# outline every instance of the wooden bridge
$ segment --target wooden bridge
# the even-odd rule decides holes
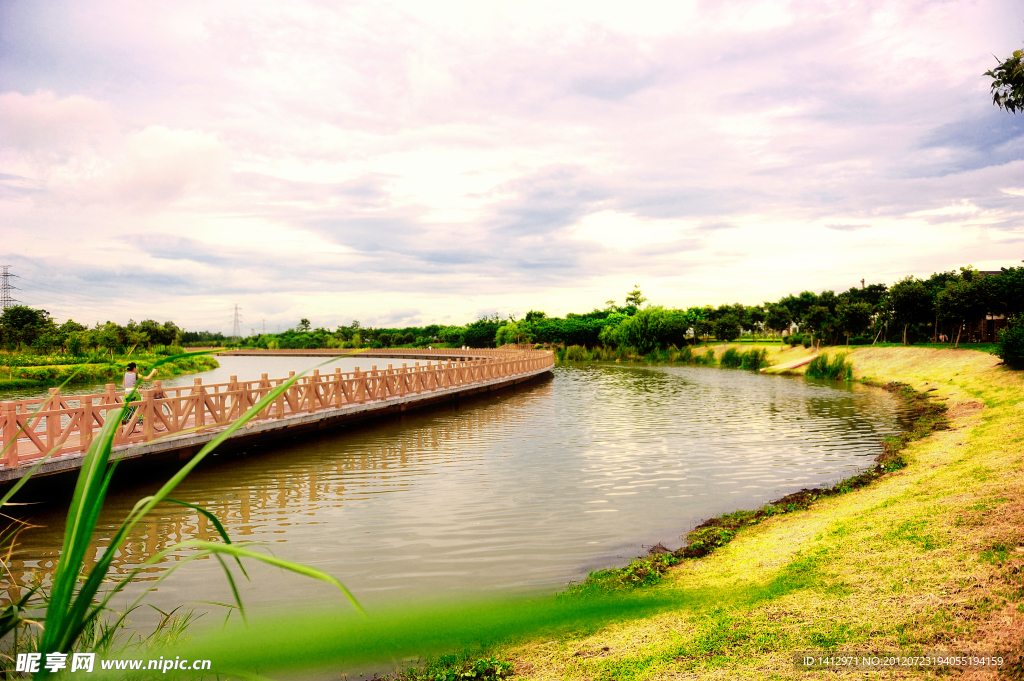
[[[429,360],[379,371],[375,365],[368,371],[321,373],[317,370],[299,379],[229,439],[236,444],[314,429],[335,427],[348,422],[386,415],[522,383],[552,370],[554,359],[552,352],[526,349],[470,350],[415,350],[359,352],[359,356]],[[189,457],[276,387],[295,375],[292,371],[287,378],[269,378],[266,373],[256,381],[239,381],[233,375],[228,383],[204,385],[198,377],[192,386],[164,388],[159,380],[128,405],[136,408],[116,432],[112,458],[126,459],[154,455]],[[22,477],[43,455],[52,455],[36,475],[78,469],[91,442],[111,414],[122,407],[124,394],[116,391],[114,384],[107,384],[104,394],[65,396],[54,388],[46,398],[0,402],[0,447],[7,447],[0,462],[0,483]],[[338,357],[344,351],[298,350],[245,351],[223,353]]]

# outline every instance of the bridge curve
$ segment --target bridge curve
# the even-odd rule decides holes
[[[549,351],[513,348],[495,350],[365,351],[357,356],[415,359],[428,359],[427,364],[385,369],[342,373],[340,369],[322,376],[318,370],[300,378],[227,441],[236,445],[306,431],[337,427],[355,421],[381,417],[527,382],[552,371],[555,356]],[[257,381],[239,381],[233,375],[228,383],[204,385],[198,377],[192,386],[165,388],[156,380],[152,388],[140,391],[140,399],[128,403],[127,415],[116,432],[111,459],[131,459],[145,457],[188,458],[293,374],[288,377],[270,379],[266,373]],[[79,469],[89,445],[108,418],[124,407],[124,395],[116,392],[114,384],[107,384],[104,394],[64,396],[54,388],[46,398],[0,402],[0,449],[0,483],[20,478],[47,453],[51,458],[41,466],[36,476]],[[274,351],[254,353],[236,351],[224,354],[266,354],[328,357],[349,354],[336,351]]]

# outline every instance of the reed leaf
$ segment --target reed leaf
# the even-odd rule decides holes
[[[302,376],[305,372],[296,375],[275,388],[205,446],[154,494],[139,500],[111,538],[109,546],[82,581],[84,562],[117,462],[110,460],[113,441],[126,410],[125,406],[109,412],[103,426],[84,457],[68,513],[61,555],[54,576],[46,610],[46,624],[38,648],[45,652],[69,652],[107,609],[110,599],[125,588],[138,573],[142,566],[115,582],[103,599],[97,602],[98,591],[106,580],[114,557],[134,527],[162,501],[180,504],[194,509],[212,522],[225,544],[194,540],[179,543],[146,561],[146,565],[165,557],[167,553],[187,548],[200,549],[195,555],[216,555],[220,561],[240,609],[241,599],[233,578],[221,556],[233,556],[248,578],[239,560],[244,557],[254,559],[333,584],[338,587],[360,614],[366,614],[354,597],[339,581],[316,569],[249,550],[231,542],[220,521],[199,506],[172,499],[168,496],[205,457],[286,391]],[[207,354],[213,351],[178,354],[154,362],[153,368],[182,357]],[[25,476],[4,498],[5,504],[29,477]],[[137,389],[124,396],[122,405],[129,405],[138,395]],[[333,357],[316,366],[321,366],[337,359]],[[36,675],[41,678],[48,675],[43,671]]]

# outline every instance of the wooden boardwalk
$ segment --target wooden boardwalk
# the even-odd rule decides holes
[[[549,350],[477,350],[387,351],[366,356],[431,359],[424,363],[377,370],[321,373],[317,370],[302,377],[231,437],[253,439],[284,431],[329,427],[351,420],[408,409],[519,383],[550,371],[555,361]],[[295,373],[286,378],[269,378],[265,373],[258,381],[239,381],[234,377],[227,383],[204,385],[198,377],[190,387],[165,388],[156,380],[150,389],[140,391],[140,399],[128,405],[135,408],[117,429],[114,445],[114,458],[135,458],[149,455],[174,453],[190,455]],[[22,477],[44,454],[52,455],[37,474],[54,473],[78,468],[90,443],[110,415],[123,407],[123,396],[109,383],[104,394],[64,396],[54,388],[46,398],[0,402],[0,448],[8,446],[0,463],[0,483]],[[227,354],[338,356],[342,351],[296,351],[232,352]]]

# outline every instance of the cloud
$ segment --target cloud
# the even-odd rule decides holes
[[[546,309],[551,314],[590,308],[640,282],[667,304],[755,301],[807,288],[842,288],[875,271],[877,280],[971,263],[992,269],[1006,263],[1005,248],[1024,232],[1024,208],[1017,190],[1024,168],[1024,120],[993,109],[982,74],[992,56],[1018,47],[1012,2],[829,5],[807,1],[692,3],[366,3],[179,2],[156,10],[105,0],[47,5],[17,0],[0,4],[0,171],[0,214],[8,245],[28,274],[45,280],[63,267],[70,289],[95,290],[116,314],[136,314],[135,301],[204,319],[221,319],[233,303],[293,325],[296,318],[466,321],[482,310]],[[129,270],[137,288],[127,303],[118,291]]]

